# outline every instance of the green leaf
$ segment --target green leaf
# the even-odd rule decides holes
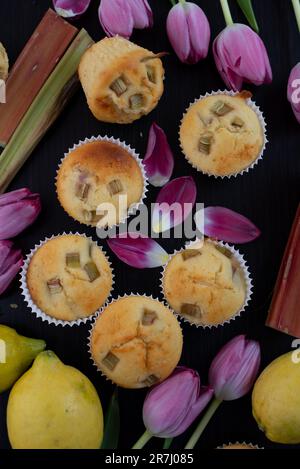
[[[118,399],[118,391],[116,387],[112,396],[105,416],[104,423],[104,435],[103,442],[101,448],[104,449],[117,449],[119,440],[120,428],[120,415]]]
[[[238,3],[251,27],[258,33],[259,33],[259,28],[256,19],[252,4],[252,0],[237,0]]]

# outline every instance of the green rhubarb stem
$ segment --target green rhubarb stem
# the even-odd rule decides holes
[[[152,437],[153,436],[147,429],[144,433],[138,440],[132,448],[133,449],[142,449],[146,444]]]
[[[225,21],[227,26],[229,25],[233,25],[234,24],[230,10],[228,3],[228,0],[220,0],[221,5]]]
[[[196,429],[188,441],[185,447],[185,449],[193,449],[195,446],[206,427],[219,406],[222,402],[216,398],[212,401],[203,417],[200,421]]]
[[[298,0],[292,0],[292,2],[296,18],[299,31],[300,33],[300,1]]]

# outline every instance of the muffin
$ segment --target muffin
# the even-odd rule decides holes
[[[141,388],[154,385],[168,377],[177,365],[181,355],[183,342],[181,329],[175,316],[166,306],[157,300],[148,297],[132,295],[120,298],[107,306],[97,319],[91,332],[90,343],[90,350],[93,361],[99,370],[112,381],[123,388]]]
[[[217,449],[226,449],[233,450],[235,449],[240,450],[245,450],[249,449],[252,450],[259,449],[259,448],[254,446],[251,444],[244,443],[240,443],[236,442],[238,443],[230,443],[219,448]]]
[[[45,242],[34,252],[29,262],[26,278],[28,291],[33,302],[48,317],[69,322],[88,317],[97,311],[107,299],[112,289],[113,277],[109,262],[100,248],[89,239],[83,236],[70,234],[56,237]]]
[[[84,224],[101,228],[118,224],[126,219],[131,204],[137,204],[141,201],[144,191],[144,175],[137,159],[125,147],[107,140],[96,140],[81,144],[71,150],[63,160],[58,172],[56,181],[58,198],[62,206],[71,217]]]
[[[8,76],[8,72],[9,66],[8,57],[5,49],[1,42],[0,43],[0,79],[5,80],[6,80]]]
[[[244,306],[247,290],[245,276],[242,267],[237,259],[230,250],[207,239],[202,243],[194,244],[190,247],[172,256],[165,268],[162,282],[163,292],[167,301],[174,311],[193,324],[204,326],[218,325],[233,317]]]
[[[222,93],[207,96],[199,100],[190,106],[182,120],[180,130],[180,142],[184,154],[193,167],[207,174],[217,176],[230,176],[241,172],[252,165],[262,153],[265,141],[264,125],[261,121],[258,113],[248,104],[252,93],[243,92],[233,95]]]
[[[95,117],[100,121],[123,124],[130,123],[147,114],[155,108],[163,92],[164,69],[159,57],[150,51],[136,45],[121,37],[105,38],[92,46],[83,54],[78,70],[81,83],[87,99],[88,106]]]

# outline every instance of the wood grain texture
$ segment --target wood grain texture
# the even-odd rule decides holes
[[[215,68],[211,51],[207,59],[194,66],[181,65],[171,50],[165,31],[165,20],[171,4],[168,0],[150,0],[155,16],[154,30],[135,32],[131,40],[155,52],[168,51],[172,54],[164,59],[166,71],[165,92],[157,108],[148,116],[128,126],[104,124],[93,118],[86,104],[83,91],[77,93],[18,174],[10,188],[14,189],[25,186],[42,194],[43,210],[37,222],[15,240],[26,253],[45,236],[66,231],[84,232],[96,238],[93,230],[85,229],[67,216],[57,202],[54,183],[57,166],[65,151],[80,139],[94,135],[110,135],[130,143],[141,155],[145,152],[149,128],[154,119],[166,132],[175,156],[174,177],[192,175],[197,183],[198,193],[197,201],[210,205],[222,205],[237,211],[250,218],[262,231],[261,237],[254,242],[240,247],[248,262],[254,282],[254,296],[246,312],[231,324],[211,331],[194,328],[183,324],[184,348],[180,364],[198,369],[204,385],[211,360],[222,345],[236,335],[244,333],[260,341],[262,349],[262,368],[278,355],[291,350],[292,338],[264,326],[279,267],[299,200],[300,155],[300,128],[294,117],[286,98],[286,87],[290,70],[300,59],[299,36],[292,9],[286,0],[252,0],[262,36],[270,55],[274,76],[272,85],[259,87],[247,86],[253,93],[255,101],[262,109],[267,121],[269,143],[263,159],[251,172],[233,180],[215,180],[197,173],[187,162],[181,153],[178,142],[178,130],[181,117],[189,103],[207,91],[224,89],[224,85]],[[66,363],[77,367],[89,377],[97,388],[105,410],[114,388],[96,372],[88,356],[86,342],[89,327],[61,329],[43,323],[30,314],[23,301],[16,281],[11,288],[0,300],[0,322],[14,327],[22,334],[45,339],[49,348],[54,350]],[[252,417],[250,395],[237,401],[225,403],[221,406],[204,433],[197,448],[213,448],[229,441],[250,441],[269,448],[282,447],[267,441]],[[1,0],[0,5],[0,39],[7,48],[11,63],[15,60],[43,14],[51,4],[51,0]],[[113,261],[116,277],[115,295],[132,292],[152,294],[159,298],[159,269],[141,271],[122,264],[109,250],[105,241],[100,242]],[[145,391],[129,391],[120,389],[119,395],[122,424],[121,433],[121,448],[130,448],[143,432],[142,409]],[[213,39],[225,26],[218,0],[196,0],[205,11],[211,24]],[[78,23],[77,27],[85,27],[94,40],[100,40],[104,35],[98,22],[96,1]],[[9,448],[5,423],[7,393],[0,400],[0,448]],[[183,240],[161,240],[162,246],[170,253],[184,245]],[[244,22],[243,14],[235,3],[231,1],[233,18],[237,21]],[[174,440],[174,448],[182,448],[190,435],[189,431],[185,436]],[[148,193],[147,204],[155,201],[158,190],[152,187]],[[153,439],[148,448],[157,448],[163,443]],[[17,309],[11,308],[10,304],[18,304]]]

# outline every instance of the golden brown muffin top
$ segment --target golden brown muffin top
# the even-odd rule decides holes
[[[100,248],[88,238],[78,235],[62,235],[48,241],[36,250],[29,263],[27,274],[27,284],[32,300],[42,312],[54,318],[70,322],[78,319],[87,317],[96,312],[103,304],[109,296],[113,282],[111,269],[108,261]]]
[[[234,316],[243,305],[246,297],[246,288],[243,270],[235,256],[227,249],[208,240],[204,240],[203,246],[200,242],[172,256],[165,269],[163,280],[164,296],[172,308],[179,314],[194,324],[205,325],[217,325]]]
[[[205,173],[220,176],[235,174],[250,166],[261,153],[264,142],[263,128],[256,113],[247,103],[250,93],[243,92],[234,96],[219,94],[203,98],[191,105],[183,118],[180,129],[180,138],[181,146],[185,155],[192,165]]]
[[[144,182],[142,171],[136,159],[125,149],[121,145],[105,141],[95,141],[84,143],[73,150],[65,157],[59,169],[57,177],[57,192],[59,200],[64,209],[75,219],[84,224],[101,227],[110,226],[120,222],[126,218],[128,207],[139,202],[143,194]],[[112,204],[111,211],[105,204]]]
[[[91,353],[96,366],[111,380],[124,388],[141,388],[152,385],[164,379],[171,374],[180,359],[182,348],[182,333],[177,319],[169,309],[157,300],[147,297],[131,295],[133,296],[121,298],[108,305],[96,321],[91,334]]]
[[[248,449],[252,449],[250,450],[256,449],[258,449],[253,446],[254,445],[250,445],[245,443],[237,443],[233,444],[224,445],[219,449],[230,449],[228,450],[235,449],[243,449],[241,450]]]

